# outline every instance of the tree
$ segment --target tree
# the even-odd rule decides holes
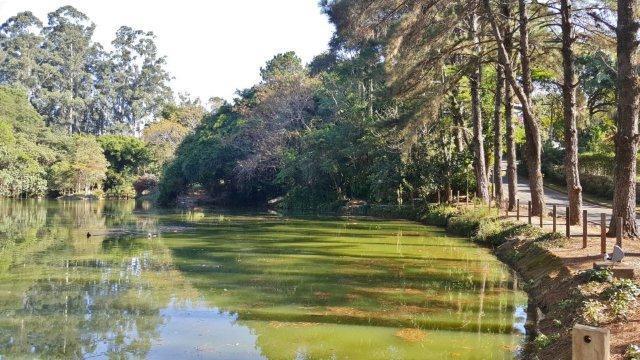
[[[638,131],[638,119],[640,108],[640,77],[636,70],[638,63],[638,40],[640,26],[637,16],[640,11],[640,2],[636,0],[617,0],[618,13],[616,30],[617,36],[617,88],[618,92],[617,115],[617,131],[615,141],[615,168],[614,177],[615,185],[613,203],[613,215],[609,231],[612,236],[618,231],[617,220],[618,216],[623,219],[623,228],[621,232],[624,236],[637,237],[639,234],[636,222],[636,190],[637,162],[638,143],[640,139]]]
[[[578,224],[581,222],[582,200],[582,188],[580,183],[580,179],[578,163],[578,138],[576,120],[576,89],[577,85],[574,66],[575,58],[573,50],[573,45],[575,38],[572,22],[572,17],[571,0],[560,0],[560,9],[562,36],[563,79],[562,89],[563,95],[565,160],[565,172],[569,202],[569,214],[568,221],[572,224]]]
[[[10,18],[0,26],[0,48],[4,54],[4,57],[0,63],[0,82],[20,85],[26,88],[31,97],[39,86],[38,72],[40,71],[42,52],[40,46],[42,42],[42,37],[40,33],[42,29],[42,22],[30,12],[22,12]]]
[[[505,136],[506,147],[507,169],[506,173],[507,177],[508,193],[508,211],[514,211],[517,205],[517,164],[516,145],[515,141],[512,102],[513,100],[513,92],[510,83],[505,80],[504,98]],[[505,19],[502,28],[502,33],[504,34],[503,45],[505,49],[505,53],[510,57],[512,53],[513,49],[512,27],[510,26],[511,10],[510,12],[511,1],[505,0],[501,2],[501,9],[502,15]],[[504,68],[502,68],[503,75],[504,77]]]
[[[113,84],[115,88],[114,111],[114,123],[124,125],[134,134],[140,134],[152,115],[158,114],[172,94],[167,84],[171,77],[165,69],[166,58],[159,55],[155,43],[155,35],[151,32],[146,32],[123,26],[117,31],[116,36],[112,43],[115,49],[112,55],[112,61],[114,65],[114,77]]]
[[[533,90],[532,86],[528,39],[528,17],[524,0],[518,0],[520,33],[520,53],[522,72],[522,86],[518,83],[510,57],[505,48],[502,35],[489,0],[482,0],[486,14],[491,26],[497,44],[499,59],[503,67],[506,78],[521,103],[526,140],[525,150],[532,200],[532,215],[542,215],[544,207],[544,192],[541,165],[541,149],[540,126],[539,122],[535,115],[531,95]]]
[[[92,39],[95,28],[86,15],[71,6],[64,6],[49,14],[47,26],[43,30],[44,37],[43,52],[45,57],[40,80],[42,89],[34,101],[35,106],[45,117],[48,123],[62,126],[72,133],[79,132],[84,129],[84,113],[87,108],[87,99],[91,98],[92,78],[87,66],[90,55],[95,49]]]
[[[76,194],[84,193],[86,195],[90,194],[91,190],[101,188],[102,182],[105,178],[108,165],[109,164],[103,153],[102,149],[94,137],[83,135],[74,135],[74,147],[71,159],[71,173]]]
[[[502,175],[502,120],[501,122],[502,114],[503,94],[504,78],[501,67],[497,63],[496,70],[496,83],[494,95],[494,115],[493,119],[494,125],[493,141],[494,153],[494,160],[493,179],[496,205],[498,208],[502,208],[503,198]]]
[[[143,140],[134,137],[123,135],[107,135],[96,138],[101,147],[105,157],[109,163],[109,168],[121,173],[127,173],[131,174],[138,173],[142,173],[151,160],[151,156],[149,150]]]
[[[487,171],[485,159],[484,138],[482,116],[480,86],[481,86],[482,60],[480,56],[481,51],[480,42],[478,34],[478,17],[474,10],[470,16],[469,33],[474,46],[474,65],[471,73],[469,77],[471,92],[471,102],[473,133],[474,169],[476,176],[476,194],[484,203],[488,203],[490,199],[488,189]]]

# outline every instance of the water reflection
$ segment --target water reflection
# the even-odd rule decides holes
[[[158,213],[148,205],[132,202],[84,202],[0,201],[0,356],[14,357],[113,358],[143,357],[152,358],[284,359],[347,358],[510,358],[520,341],[526,298],[518,289],[511,273],[484,250],[460,239],[448,238],[441,232],[409,223],[356,220],[290,220],[271,217],[213,214],[208,212]]]

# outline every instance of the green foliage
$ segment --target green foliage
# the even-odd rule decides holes
[[[640,295],[640,285],[636,284],[633,280],[627,279],[615,279],[610,287],[605,290],[603,294],[608,300],[611,313],[616,317],[620,317],[625,318],[629,311],[631,310],[632,306],[636,304]]]
[[[582,318],[587,324],[592,325],[598,325],[603,322],[606,318],[606,306],[601,302],[597,300],[588,300],[583,304],[582,313]]]
[[[590,269],[585,272],[588,281],[593,281],[602,283],[607,282],[609,282],[613,280],[613,274],[611,270],[607,269]]]
[[[640,346],[632,344],[630,345],[629,345],[625,352],[624,357],[625,360],[640,360]]]
[[[544,335],[546,334],[539,333],[535,338],[533,342],[535,346],[539,349],[542,349],[546,348],[559,338],[560,337],[556,334],[555,334],[551,336]]]
[[[122,135],[107,135],[98,137],[98,141],[104,151],[105,156],[109,163],[109,168],[117,172],[136,173],[142,171],[151,162],[152,158],[149,150],[143,141],[135,137]]]

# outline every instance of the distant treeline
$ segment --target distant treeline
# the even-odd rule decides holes
[[[124,26],[118,30],[112,43],[113,51],[106,51],[103,45],[93,40],[95,26],[85,14],[70,6],[64,6],[49,14],[46,25],[29,11],[22,12],[10,18],[0,26],[0,83],[23,86],[26,90],[30,101],[48,125],[64,128],[69,133],[103,134],[107,132],[140,133],[145,123],[161,110],[163,105],[171,100],[172,92],[168,85],[170,77],[165,68],[165,58],[157,53],[154,34]]]

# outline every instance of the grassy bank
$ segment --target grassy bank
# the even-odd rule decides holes
[[[554,249],[562,249],[569,241],[559,234],[548,233],[528,225],[500,219],[494,210],[483,207],[459,208],[447,205],[428,205],[423,207],[371,206],[363,210],[364,215],[386,218],[401,218],[413,220],[429,225],[444,226],[450,234],[468,237],[473,241],[493,248],[497,257],[517,271],[525,283],[524,287],[530,296],[531,322],[530,330],[531,340],[526,347],[527,359],[571,359],[571,330],[576,323],[611,328],[613,336],[612,349],[614,359],[640,359],[640,355],[634,355],[633,341],[637,341],[635,336],[628,337],[615,331],[638,315],[638,297],[640,293],[640,286],[633,281],[613,279],[609,271],[572,271],[559,256],[554,254]]]

